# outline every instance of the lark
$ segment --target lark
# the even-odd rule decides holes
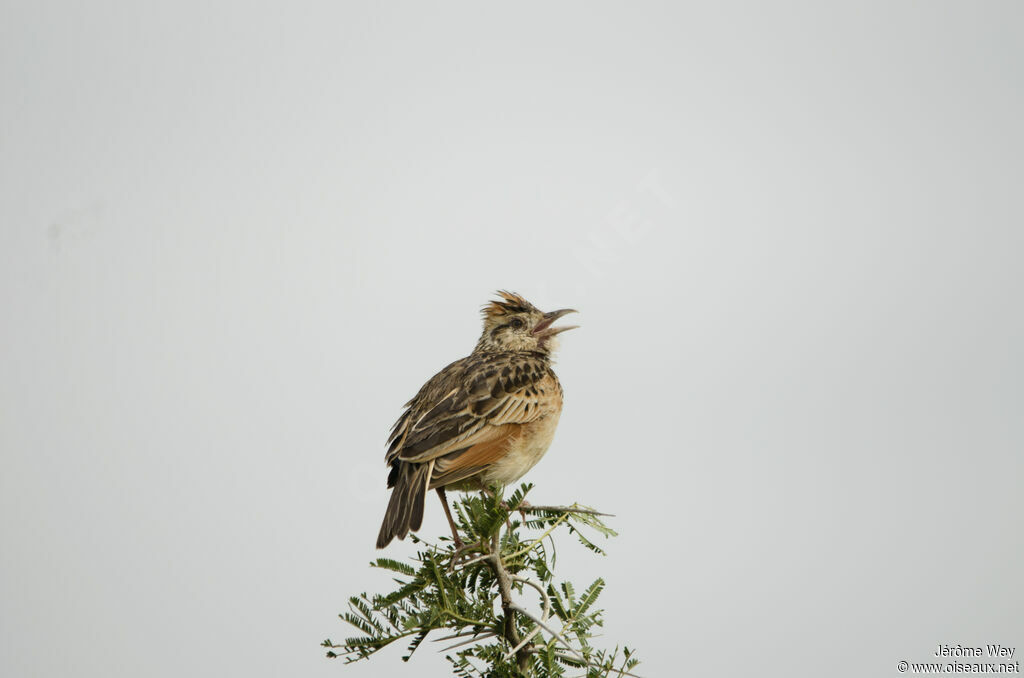
[[[513,483],[527,473],[546,453],[554,436],[563,403],[563,389],[552,368],[552,353],[557,347],[556,335],[577,326],[552,327],[554,323],[574,309],[542,312],[516,293],[498,291],[498,299],[483,307],[483,331],[471,354],[450,364],[426,382],[406,407],[390,433],[385,462],[391,466],[386,485],[392,492],[376,545],[384,549],[395,537],[401,539],[422,526],[426,493],[434,489],[438,493],[456,544],[459,536],[446,497],[446,490],[472,490]]]

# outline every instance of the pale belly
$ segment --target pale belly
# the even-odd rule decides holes
[[[485,484],[497,484],[506,486],[517,481],[531,469],[544,455],[550,446],[559,420],[560,412],[556,411],[525,426],[524,431],[511,442],[508,452],[499,460],[493,464],[482,474]]]

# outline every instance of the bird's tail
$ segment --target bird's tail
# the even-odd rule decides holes
[[[395,461],[396,465],[392,471],[389,484],[393,489],[376,544],[378,549],[384,548],[396,537],[401,540],[411,531],[417,531],[422,524],[426,491],[429,484],[434,462],[414,463]]]

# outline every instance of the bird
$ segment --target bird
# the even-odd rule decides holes
[[[567,308],[543,313],[519,294],[501,290],[482,308],[483,330],[471,354],[448,365],[428,380],[404,407],[387,440],[386,463],[390,468],[386,482],[391,494],[375,546],[383,549],[395,538],[402,539],[422,526],[426,494],[435,489],[440,499],[457,547],[462,544],[447,501],[446,489],[467,491],[511,484],[528,472],[546,453],[552,441],[562,408],[563,389],[552,367],[552,355],[558,345],[557,335],[579,326],[553,327],[554,322],[576,310]]]

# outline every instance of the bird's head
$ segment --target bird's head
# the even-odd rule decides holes
[[[483,331],[477,345],[477,350],[504,351],[537,351],[550,354],[557,346],[555,335],[578,326],[552,327],[553,323],[563,316],[577,311],[570,309],[562,309],[545,313],[536,308],[522,297],[514,293],[498,291],[500,299],[492,301],[483,308]]]

